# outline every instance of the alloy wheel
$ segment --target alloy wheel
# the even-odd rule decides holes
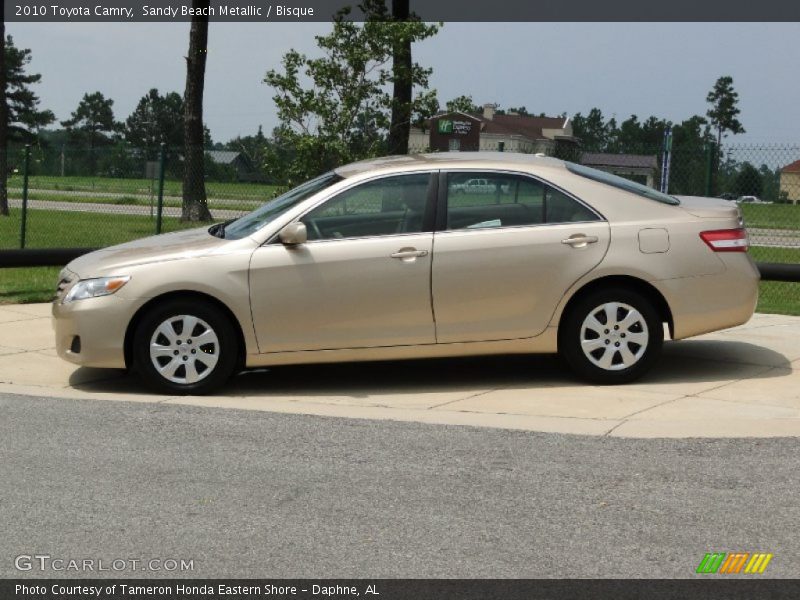
[[[650,337],[648,327],[644,316],[632,306],[619,302],[606,302],[591,310],[582,323],[580,329],[581,349],[588,360],[597,367],[609,371],[618,371],[632,367],[640,360],[647,350]]]
[[[220,358],[220,343],[217,334],[207,322],[195,316],[183,314],[170,317],[163,321],[155,330],[150,341],[149,351],[150,359],[157,372],[168,381],[179,384],[192,384],[202,380],[212,373]]]

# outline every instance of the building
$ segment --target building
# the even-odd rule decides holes
[[[427,130],[412,128],[409,140],[409,147],[414,151],[503,151],[525,153],[541,153],[549,155],[559,154],[560,146],[571,149],[577,146],[578,140],[573,137],[572,125],[568,117],[538,117],[513,113],[501,114],[496,113],[496,105],[486,103],[481,114],[469,114],[461,112],[441,113],[428,120]]]
[[[206,153],[211,162],[230,171],[239,180],[245,180],[251,177],[253,170],[249,160],[240,152],[235,151],[213,150],[208,150]]]
[[[658,172],[658,160],[656,155],[622,154],[598,153],[582,153],[581,158],[581,163],[586,166],[601,170],[642,183],[655,189],[656,176]]]
[[[780,193],[781,197],[785,196],[787,200],[794,204],[800,203],[800,159],[782,168],[780,172]]]

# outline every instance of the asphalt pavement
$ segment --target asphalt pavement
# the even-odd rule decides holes
[[[94,572],[15,570],[15,556],[41,554],[64,560],[169,559],[193,561],[193,572],[109,571],[102,576],[283,577],[692,577],[705,552],[769,552],[775,555],[763,577],[797,577],[800,542],[796,533],[800,515],[799,439],[631,439],[247,411],[151,403],[51,399],[0,394],[0,523],[3,527],[0,577],[97,576]]]

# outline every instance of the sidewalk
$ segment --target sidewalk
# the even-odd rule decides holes
[[[157,396],[148,392],[135,377],[121,371],[78,368],[56,357],[48,304],[0,306],[0,392],[47,397],[176,404],[353,418],[380,419],[591,435],[631,437],[751,437],[800,436],[800,317],[759,314],[742,327],[678,342],[667,342],[660,365],[640,383],[615,387],[590,386],[576,382],[555,356],[521,356],[292,367],[247,372],[234,378],[219,396],[200,397]]]

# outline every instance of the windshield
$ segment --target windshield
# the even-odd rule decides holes
[[[679,205],[680,201],[675,197],[665,194],[646,186],[601,170],[595,169],[569,162],[565,162],[566,166],[569,171],[573,173],[647,198],[653,200],[663,203],[673,205]]]
[[[342,180],[340,176],[331,171],[297,187],[267,202],[256,210],[233,221],[225,226],[221,237],[228,239],[240,239],[249,235],[260,229],[283,213],[310,197]]]

